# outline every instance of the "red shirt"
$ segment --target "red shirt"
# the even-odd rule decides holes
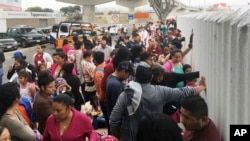
[[[160,56],[162,54],[162,50],[161,47],[158,47],[154,48],[151,46],[152,47],[148,47],[147,51],[149,52],[151,56],[155,56],[158,61],[159,54]]]
[[[73,116],[71,120],[71,122],[69,126],[63,134],[61,137],[60,132],[60,127],[59,122],[56,121],[53,115],[50,115],[50,116],[47,121],[45,130],[43,136],[43,141],[85,141],[85,138],[88,137],[89,139],[89,141],[95,141],[98,139],[98,135],[97,134],[93,128],[90,120],[86,115],[72,108]]]
[[[102,102],[106,100],[106,93],[105,95],[106,89],[106,81],[109,75],[113,73],[115,71],[113,65],[113,63],[111,62],[107,64],[104,69],[104,75],[102,79],[101,85],[101,89],[102,91],[100,95],[99,96],[99,100]]]
[[[196,132],[189,131],[185,131],[183,135],[183,141],[220,141],[220,136],[218,131],[214,123],[210,118],[209,121],[210,119],[210,124],[209,122],[208,126],[201,130]]]
[[[44,61],[43,55],[37,54],[37,52],[34,58],[34,65],[35,69],[38,69],[38,66],[41,64],[45,64],[45,59]]]

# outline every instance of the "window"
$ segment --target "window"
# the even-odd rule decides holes
[[[59,27],[58,25],[54,25],[52,28],[52,32],[57,32]]]
[[[68,27],[63,25],[60,27],[60,31],[65,32],[67,33],[68,31]]]

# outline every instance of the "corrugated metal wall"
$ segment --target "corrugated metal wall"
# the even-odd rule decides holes
[[[208,85],[207,94],[201,94],[207,101],[209,108],[209,116],[216,124],[221,134],[223,141],[229,141],[229,134],[230,124],[250,124],[250,64],[250,10],[246,8],[234,12],[232,11],[226,11],[208,12],[192,15],[179,16],[177,19],[178,27],[182,30],[182,34],[188,38],[193,28],[194,32],[194,43],[192,52],[185,58],[186,63],[191,63],[195,70],[200,70],[202,75],[206,76]]]

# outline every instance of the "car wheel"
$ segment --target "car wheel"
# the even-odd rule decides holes
[[[24,40],[21,41],[21,45],[23,48],[27,47],[27,42]]]

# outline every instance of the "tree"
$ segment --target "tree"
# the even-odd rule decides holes
[[[54,10],[49,8],[45,8],[43,9],[40,7],[30,7],[28,8],[24,11],[31,12],[54,12]]]
[[[43,9],[40,7],[30,7],[28,8],[24,11],[33,12],[43,12]]]
[[[70,6],[66,7],[62,7],[60,10],[60,12],[64,15],[62,16],[66,16],[66,19],[70,21],[80,21],[82,20],[82,16],[80,12],[81,12],[81,7],[79,6]]]
[[[152,8],[153,8],[157,15],[160,20],[165,20],[168,15],[172,10],[174,6],[175,2],[175,0],[149,0],[149,2]]]
[[[45,8],[44,7],[43,12],[54,12],[54,10],[49,8]]]

